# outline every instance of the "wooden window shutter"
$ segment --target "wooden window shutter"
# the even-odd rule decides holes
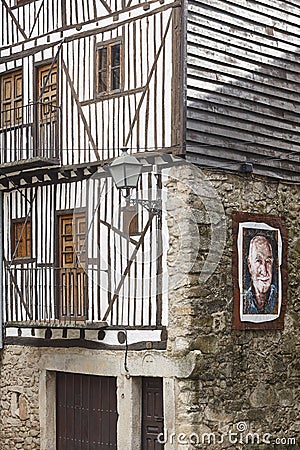
[[[17,71],[8,74],[1,77],[1,127],[6,127],[21,123],[22,121],[22,106],[23,88],[22,71]]]
[[[123,230],[126,236],[132,236],[140,234],[139,229],[139,223],[138,210],[136,206],[134,205],[126,205],[123,210]]]
[[[13,241],[12,252],[15,258],[31,258],[32,256],[31,247],[32,249],[31,234],[31,222],[27,220],[23,219],[17,221],[13,223]]]

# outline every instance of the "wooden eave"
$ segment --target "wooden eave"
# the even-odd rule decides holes
[[[52,161],[52,165],[45,165],[50,161],[44,158],[33,158],[26,160],[20,160],[16,162],[0,165],[0,190],[10,191],[17,188],[24,188],[41,185],[58,184],[69,182],[74,182],[90,178],[93,175],[100,178],[110,176],[105,166],[108,166],[113,160],[96,161],[77,165],[64,166],[60,166],[56,161]],[[161,152],[151,152],[135,153],[134,156],[138,159],[142,160],[143,164],[149,164],[143,168],[144,172],[150,171],[148,167],[155,164],[159,170],[166,169],[182,163],[182,159],[177,157],[175,159],[171,153]]]
[[[57,159],[50,159],[43,157],[35,157],[27,159],[23,159],[11,162],[0,164],[0,174],[10,174],[19,171],[23,171],[30,170],[36,168],[42,168],[44,169],[48,167],[60,166],[60,161]]]

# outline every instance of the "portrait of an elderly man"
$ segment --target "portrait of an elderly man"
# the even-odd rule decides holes
[[[275,310],[277,305],[277,289],[273,280],[273,272],[274,258],[271,244],[268,238],[263,235],[256,235],[250,240],[249,249],[247,260],[247,265],[251,281],[250,286],[243,295],[243,306],[244,314],[272,314],[276,312]]]

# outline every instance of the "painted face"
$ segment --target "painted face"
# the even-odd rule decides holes
[[[273,257],[272,253],[272,249],[270,244],[267,239],[263,236],[257,236],[251,240],[249,250],[248,265],[249,271],[251,276],[254,289],[256,294],[265,294],[271,286],[272,278]]]

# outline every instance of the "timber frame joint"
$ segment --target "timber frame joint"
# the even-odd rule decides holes
[[[133,206],[140,205],[153,215],[157,215],[160,219],[162,215],[161,203],[161,200],[154,200],[130,199],[130,205]]]

